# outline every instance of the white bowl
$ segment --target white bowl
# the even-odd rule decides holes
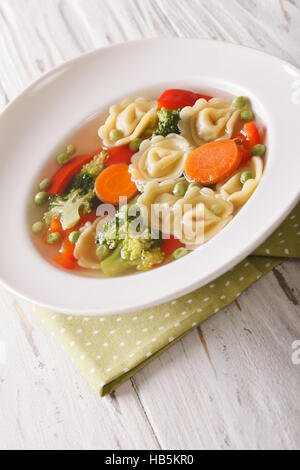
[[[0,207],[1,219],[0,242],[0,280],[10,290],[39,305],[68,314],[104,315],[122,313],[159,304],[187,293],[206,284],[234,266],[261,244],[284,219],[299,199],[300,193],[299,122],[300,109],[295,88],[300,77],[300,71],[279,59],[254,50],[219,42],[179,39],[156,39],[125,44],[98,50],[67,63],[47,74],[22,93],[0,116]],[[77,127],[90,117],[122,98],[129,96],[137,97],[142,94],[157,96],[166,88],[179,87],[207,93],[218,91],[250,97],[255,111],[267,129],[268,156],[264,177],[256,192],[242,210],[223,231],[197,251],[178,261],[146,273],[111,279],[104,279],[76,276],[58,269],[46,261],[35,248],[29,229],[28,212],[42,170]]]

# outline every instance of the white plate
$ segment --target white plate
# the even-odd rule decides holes
[[[233,267],[262,243],[283,220],[300,198],[299,117],[300,109],[295,88],[300,77],[300,71],[281,60],[257,51],[225,43],[198,40],[172,39],[157,39],[148,41],[134,42],[98,50],[67,63],[46,75],[32,85],[6,109],[0,117],[0,207],[1,219],[0,242],[0,280],[6,287],[25,298],[40,305],[69,314],[111,314],[122,313],[158,304],[185,294],[211,281]],[[267,129],[268,154],[265,175],[255,194],[236,217],[222,232],[196,252],[178,261],[149,272],[116,279],[99,279],[75,276],[57,269],[46,261],[35,248],[28,227],[28,211],[38,180],[46,163],[81,123],[120,99],[129,96],[137,97],[142,94],[157,96],[166,88],[180,87],[208,93],[218,90],[235,95],[246,95],[250,97],[255,111]]]

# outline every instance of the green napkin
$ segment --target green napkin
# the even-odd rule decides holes
[[[144,310],[123,315],[117,315],[106,317],[74,317],[56,313],[32,305],[34,311],[59,342],[90,383],[103,396],[109,394],[159,354],[205,320],[234,301],[248,287],[288,257],[300,257],[300,204],[298,204],[287,219],[273,235],[251,256],[239,264],[232,270],[208,285],[174,301]]]

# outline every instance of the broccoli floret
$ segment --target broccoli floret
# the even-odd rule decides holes
[[[171,133],[180,134],[180,130],[179,129],[178,124],[180,120],[180,114],[181,108],[180,108],[176,110],[169,110],[165,108],[161,108],[158,112],[159,125],[158,130],[154,132],[153,136],[158,135],[164,136],[165,137]]]
[[[44,215],[44,222],[49,226],[53,219],[59,219],[61,222],[65,230],[70,229],[77,225],[80,220],[80,213],[85,215],[91,211],[91,203],[94,197],[93,191],[91,191],[86,194],[82,194],[80,190],[73,190],[66,196],[62,196],[58,195],[51,197],[48,211]]]
[[[120,275],[134,266],[138,270],[146,270],[151,269],[153,265],[162,263],[165,257],[159,246],[162,242],[162,236],[160,232],[153,232],[143,226],[139,219],[139,211],[134,218],[129,206],[123,206],[112,221],[107,222],[103,230],[98,236],[98,243],[101,245],[106,245],[113,253],[102,262],[102,268],[104,273],[108,276],[115,276]]]
[[[127,236],[130,229],[130,223],[134,221],[138,218],[140,214],[138,206],[136,206],[136,202],[139,197],[136,197],[126,205],[122,206],[119,210],[119,212],[115,215],[114,219],[108,221],[104,226],[103,231],[98,234],[98,243],[101,245],[106,245],[110,250],[114,250],[118,246],[119,242],[124,240]],[[141,227],[134,227],[136,232],[139,228],[141,231]]]
[[[162,251],[160,247],[156,247],[149,250],[143,250],[141,258],[137,266],[137,270],[147,271],[148,270],[152,268],[153,266],[161,264],[164,260],[165,259],[165,255]]]
[[[164,260],[165,256],[160,247],[156,246],[149,248],[149,244],[145,244],[143,239],[132,239],[128,237],[124,241],[120,243],[110,256],[105,259],[101,264],[101,267],[105,275],[109,277],[119,276],[134,267],[139,271],[146,271],[150,269],[155,265],[161,264]],[[145,249],[146,246],[149,249]]]
[[[86,194],[90,191],[94,189],[95,181],[97,177],[104,168],[105,161],[109,158],[109,154],[103,150],[100,154],[96,155],[92,161],[85,165],[83,167],[80,172],[73,178],[71,185],[71,189],[79,190],[83,193]]]
[[[131,266],[129,265],[127,261],[123,260],[121,256],[121,243],[113,252],[113,253],[104,260],[101,264],[101,268],[104,274],[108,277],[114,277],[122,275],[124,273],[129,270]]]
[[[104,225],[103,231],[98,234],[98,243],[101,245],[105,245],[111,250],[112,250],[116,249],[119,243],[120,238],[119,235],[119,219],[116,217],[111,221],[106,222],[105,227]]]

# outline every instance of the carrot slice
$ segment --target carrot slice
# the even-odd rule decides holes
[[[128,165],[124,164],[115,164],[105,169],[98,177],[95,184],[95,191],[97,196],[102,202],[117,205],[119,204],[119,197],[127,197],[128,200],[130,200],[139,192],[135,184],[131,179]]]
[[[80,172],[83,166],[91,161],[94,157],[100,153],[104,149],[99,149],[91,155],[82,155],[72,158],[68,163],[58,170],[52,178],[50,187],[48,191],[49,195],[62,194],[67,186],[75,175]],[[131,161],[131,159],[135,152],[131,151],[128,145],[127,146],[115,147],[105,150],[110,156],[105,163],[106,167],[119,163],[125,163],[129,165]]]
[[[191,180],[203,185],[212,185],[228,177],[240,165],[241,157],[237,144],[232,140],[223,140],[221,141],[215,141],[198,148],[190,154],[185,163],[185,170],[187,177]]]

